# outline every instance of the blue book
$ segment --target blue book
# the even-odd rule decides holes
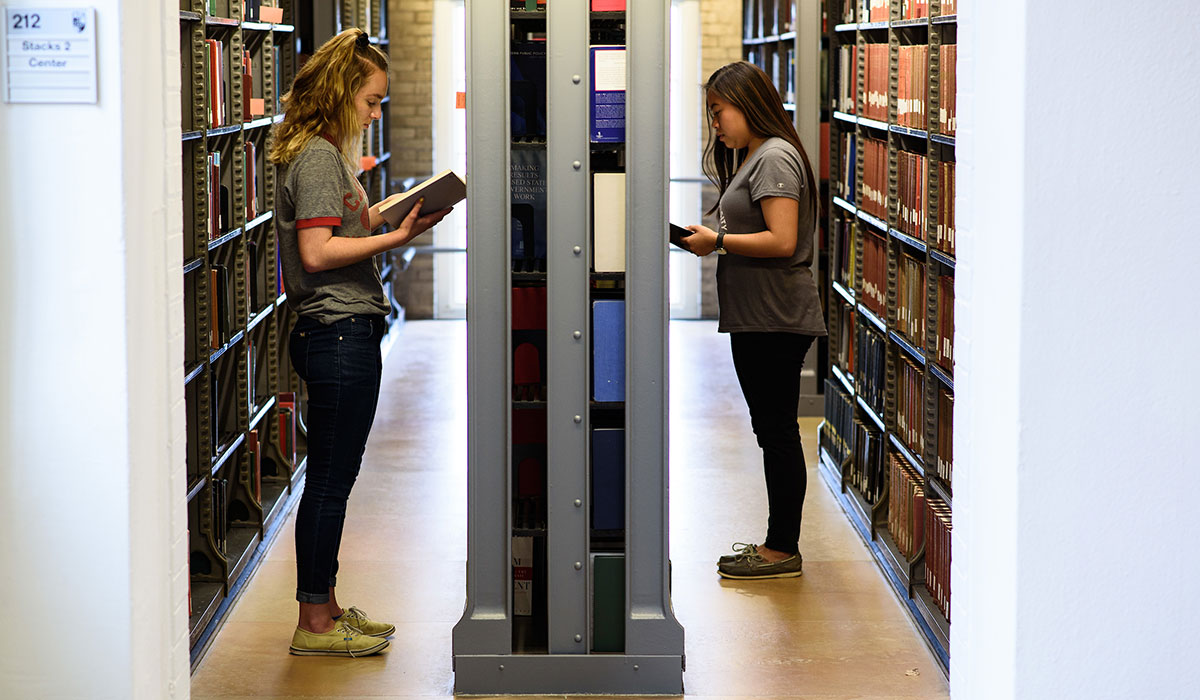
[[[593,399],[600,402],[620,402],[625,400],[625,302],[621,300],[603,300],[593,302]]]
[[[592,455],[591,486],[592,502],[591,525],[594,530],[623,530],[625,523],[625,496],[624,492],[625,460],[625,431],[621,429],[593,429],[592,434]]]
[[[591,75],[590,112],[590,140],[595,143],[612,142],[625,142],[626,51],[624,46],[592,46],[590,52]]]
[[[546,133],[546,42],[514,42],[510,47],[510,89],[511,135],[514,139],[528,138],[545,139]]]
[[[547,216],[546,149],[514,149],[511,153],[510,173],[511,187],[511,215],[512,259],[515,271],[533,271],[544,268],[544,262],[547,256]]]

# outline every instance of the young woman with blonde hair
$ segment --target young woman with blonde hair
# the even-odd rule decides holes
[[[369,619],[359,608],[340,608],[335,595],[338,555],[349,494],[356,479],[376,409],[382,366],[379,345],[390,308],[373,256],[403,244],[440,221],[449,209],[419,217],[417,206],[394,232],[374,233],[384,222],[355,176],[362,135],[372,121],[381,118],[380,105],[388,89],[387,59],[360,29],[348,29],[324,43],[302,67],[284,98],[285,119],[274,129],[268,159],[281,166],[275,213],[283,280],[288,305],[299,317],[289,337],[291,362],[308,389],[308,454],[306,483],[297,514],[295,530],[299,618],[290,649],[293,654],[359,656],[375,654],[386,648],[394,626]]]
[[[763,453],[769,511],[766,537],[763,545],[735,543],[735,553],[718,559],[718,572],[723,577],[739,579],[780,578],[802,575],[802,559],[798,546],[807,475],[797,420],[802,361],[817,336],[827,335],[813,273],[813,241],[817,214],[816,183],[811,165],[775,86],[764,72],[748,62],[736,62],[718,69],[704,86],[711,130],[703,167],[721,194],[718,202],[708,214],[717,213],[718,231],[702,226],[688,226],[694,232],[683,240],[692,252],[701,256],[721,252],[717,267],[719,331],[729,333],[736,374],[749,410],[752,428]]]

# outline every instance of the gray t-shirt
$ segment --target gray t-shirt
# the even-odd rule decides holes
[[[811,270],[816,212],[810,207],[802,162],[796,149],[784,139],[771,137],[760,146],[733,177],[721,198],[718,211],[719,229],[731,234],[760,232],[767,229],[760,202],[765,197],[785,197],[799,201],[798,240],[794,254],[787,258],[755,258],[729,253],[719,257],[717,269],[720,332],[786,332],[818,336],[827,335],[816,286]]]
[[[360,183],[349,170],[336,147],[325,138],[314,137],[293,161],[284,167],[276,199],[276,221],[284,287],[289,305],[297,314],[328,324],[357,314],[382,315],[390,312],[390,304],[384,293],[375,256],[344,267],[313,273],[306,272],[300,260],[297,232],[302,229],[321,226],[330,226],[334,236],[363,237],[371,235],[368,198]]]

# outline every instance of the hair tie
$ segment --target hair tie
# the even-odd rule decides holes
[[[370,44],[369,37],[365,31],[360,30],[359,29],[360,33],[355,41],[356,48],[366,50]]]

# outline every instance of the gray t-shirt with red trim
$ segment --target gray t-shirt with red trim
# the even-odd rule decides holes
[[[297,232],[302,229],[321,226],[331,227],[334,236],[363,237],[372,235],[369,222],[369,199],[357,178],[350,172],[337,148],[325,138],[312,138],[296,159],[283,168],[276,200],[276,225],[284,288],[289,306],[297,313],[327,324],[358,314],[381,315],[390,313],[390,304],[384,293],[375,256],[340,268],[313,273],[306,272],[300,260]]]
[[[809,205],[808,186],[800,157],[794,146],[782,138],[772,137],[763,143],[739,169],[722,195],[718,210],[719,228],[728,234],[753,233],[767,230],[760,202],[765,197],[786,197],[799,202],[798,237],[795,252],[788,258],[755,258],[730,253],[720,256],[717,269],[720,332],[786,332],[818,336],[827,334],[812,270],[815,213]]]

